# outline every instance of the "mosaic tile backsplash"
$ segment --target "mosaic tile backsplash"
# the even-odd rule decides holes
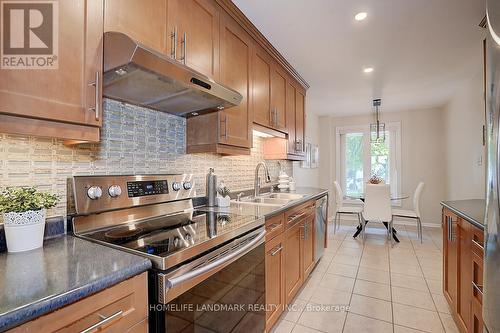
[[[62,140],[37,137],[0,134],[0,187],[34,185],[45,191],[59,194],[62,198],[59,204],[48,212],[48,216],[66,216],[66,180],[73,175],[136,174],[169,173],[193,173],[198,196],[205,194],[205,176],[210,167],[214,167],[219,180],[223,180],[231,189],[244,189],[253,187],[254,172],[256,164],[263,159],[262,139],[255,136],[250,156],[240,156],[224,157],[214,154],[185,154],[186,138],[186,119],[176,116],[111,100],[105,100],[100,144],[85,144],[72,147],[64,146]],[[272,178],[277,178],[279,171],[278,161],[266,161]],[[292,175],[292,162],[282,161],[287,173]]]

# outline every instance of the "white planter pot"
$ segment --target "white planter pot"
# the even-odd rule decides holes
[[[217,206],[220,207],[229,207],[230,205],[230,198],[229,196],[223,197],[219,197],[221,196],[217,197]]]
[[[19,252],[31,250],[42,247],[44,235],[46,209],[35,211],[30,211],[19,213],[12,212],[3,214],[5,234],[8,252]]]

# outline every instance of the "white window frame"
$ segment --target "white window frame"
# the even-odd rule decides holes
[[[401,167],[402,163],[401,144],[402,139],[401,134],[401,122],[391,122],[386,124],[386,131],[393,133],[390,137],[390,150],[394,153],[395,157],[390,159],[391,176],[395,173],[396,183],[395,189],[391,187],[392,195],[401,195],[402,181],[401,173],[402,168]],[[341,165],[342,158],[341,135],[349,133],[362,133],[369,138],[370,136],[370,124],[364,125],[344,126],[336,127],[336,177],[344,192],[345,193],[342,171],[344,169]],[[370,144],[369,139],[364,141],[363,151],[370,151]],[[364,154],[364,165],[370,165],[371,163],[369,154]],[[392,201],[392,206],[401,206],[401,200],[396,200]],[[367,182],[370,176],[369,174],[363,173],[364,181]],[[345,203],[354,203],[357,201],[347,199]]]

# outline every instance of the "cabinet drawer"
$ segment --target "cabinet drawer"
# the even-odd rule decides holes
[[[483,258],[479,256],[475,253],[472,253],[471,257],[472,261],[472,285],[469,287],[472,288],[472,298],[476,300],[480,304],[482,304],[483,276]]]
[[[125,332],[130,330],[134,332],[147,332],[147,324],[135,325],[142,321],[146,320],[148,315],[147,300],[147,272],[139,275],[100,292],[48,314],[40,317],[13,329],[9,332],[15,333],[22,332],[54,332],[63,333],[84,332],[88,333],[101,332]]]
[[[480,258],[484,256],[484,231],[472,225],[471,224],[470,230],[472,242],[472,252],[477,254]]]
[[[265,223],[266,227],[266,241],[272,239],[283,232],[285,228],[284,221],[284,215],[283,213],[272,217],[268,219],[267,218]]]
[[[312,214],[314,214],[314,206],[315,202],[313,201],[309,201],[296,207],[294,207],[290,209],[284,213],[284,217],[286,228],[289,228],[300,220],[302,220],[306,217]]]

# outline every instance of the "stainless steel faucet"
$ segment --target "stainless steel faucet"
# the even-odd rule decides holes
[[[266,164],[262,161],[257,164],[255,171],[254,190],[254,196],[257,197],[260,193],[260,183],[259,170],[261,166],[264,168],[266,180],[266,183],[270,183],[271,181],[269,174],[269,172]]]

